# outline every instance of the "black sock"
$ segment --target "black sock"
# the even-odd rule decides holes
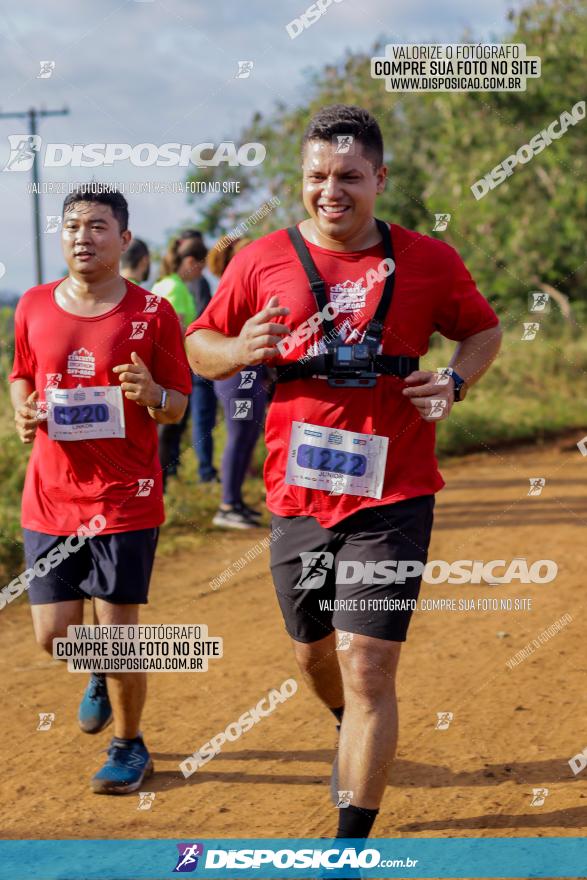
[[[347,807],[343,808],[339,808],[339,817],[338,828],[336,837],[349,839],[364,838],[368,837],[379,811],[378,809],[370,809],[358,807],[351,804]]]
[[[343,706],[336,708],[334,708],[330,707],[330,710],[336,718],[339,723],[339,725],[342,721],[344,710],[344,704]]]

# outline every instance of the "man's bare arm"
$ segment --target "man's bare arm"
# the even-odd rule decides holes
[[[212,380],[227,379],[244,366],[254,366],[272,358],[279,354],[277,346],[280,340],[290,332],[286,325],[275,323],[274,318],[289,315],[289,309],[279,306],[278,297],[272,296],[264,310],[246,321],[239,335],[235,337],[228,337],[221,333],[208,329],[197,330],[187,338],[186,347],[189,362],[193,371],[202,377]]]

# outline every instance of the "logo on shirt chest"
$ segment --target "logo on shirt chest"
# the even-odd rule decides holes
[[[70,353],[67,360],[67,373],[72,376],[82,378],[95,376],[95,357],[93,353],[83,347]],[[57,376],[60,374],[52,374],[51,375]]]
[[[362,278],[357,281],[352,281],[348,280],[330,287],[330,299],[338,308],[339,312],[346,313],[359,311],[365,307],[366,295],[368,291],[368,287],[364,286]]]

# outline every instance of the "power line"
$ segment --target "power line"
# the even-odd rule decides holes
[[[29,131],[28,139],[24,139],[16,147],[17,152],[12,155],[6,167],[7,171],[11,164],[18,160],[32,157],[33,161],[31,166],[32,180],[33,212],[36,268],[37,284],[43,284],[42,244],[41,239],[40,214],[40,195],[38,158],[40,145],[37,141],[38,120],[45,117],[69,115],[69,108],[64,108],[60,110],[50,110],[31,108],[28,111],[5,113],[0,112],[0,119],[28,119]]]

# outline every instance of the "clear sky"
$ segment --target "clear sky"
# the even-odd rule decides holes
[[[238,139],[240,129],[258,111],[268,114],[278,101],[291,105],[304,102],[305,72],[341,58],[347,49],[368,51],[380,36],[398,42],[458,42],[466,32],[476,40],[488,41],[504,32],[509,5],[503,0],[349,0],[333,1],[321,18],[292,41],[285,26],[309,7],[309,0],[98,0],[30,0],[26,3],[0,0],[0,111],[25,111],[31,106],[59,109],[67,105],[70,116],[43,119],[39,131],[44,143],[177,143],[192,144]],[[27,192],[29,172],[0,172],[1,237],[0,261],[5,267],[0,289],[22,292],[35,283],[31,197]],[[132,231],[153,246],[163,246],[170,231],[183,224],[197,225],[199,195],[191,206],[184,194],[128,195]],[[186,168],[135,168],[126,160],[109,169],[43,168],[41,172],[44,183],[96,180],[173,182],[185,179]],[[63,267],[58,234],[43,234],[45,281],[60,276]],[[8,136],[27,132],[25,121],[0,119],[0,169],[10,157]],[[60,214],[63,195],[42,195],[41,217]],[[254,61],[249,78],[235,78],[239,61]],[[55,68],[49,78],[38,78],[41,61],[55,61]]]

